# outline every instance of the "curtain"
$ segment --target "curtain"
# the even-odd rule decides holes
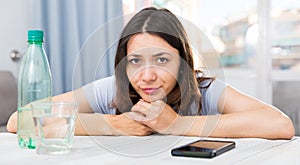
[[[29,5],[32,9],[30,14],[29,25],[29,29],[40,29],[44,30],[45,36],[45,48],[50,65],[53,81],[53,95],[55,95],[75,89],[90,82],[100,78],[112,75],[114,70],[113,68],[115,51],[117,42],[123,27],[122,6],[122,0],[31,0]]]

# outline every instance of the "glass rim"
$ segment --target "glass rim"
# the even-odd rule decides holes
[[[75,102],[67,101],[36,101],[38,102],[33,102],[30,104],[35,105],[68,105],[79,106],[79,103]]]

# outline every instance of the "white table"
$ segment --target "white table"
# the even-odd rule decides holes
[[[3,165],[10,164],[8,165],[17,164],[27,165],[40,164],[53,164],[57,165],[62,164],[64,165],[69,164],[120,164],[120,165],[127,164],[185,164],[240,164],[282,164],[286,165],[295,164],[300,164],[300,137],[295,137],[291,140],[270,140],[253,138],[235,139],[221,139],[224,140],[232,140],[236,142],[236,148],[212,159],[198,158],[172,157],[170,152],[172,148],[177,147],[182,145],[200,139],[195,137],[170,136],[162,135],[155,135],[142,137],[124,136],[76,136],[72,150],[69,154],[63,155],[40,155],[36,154],[35,150],[23,149],[19,148],[17,144],[17,135],[8,133],[0,133],[0,164]]]

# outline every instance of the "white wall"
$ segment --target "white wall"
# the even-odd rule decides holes
[[[0,19],[1,23],[0,30],[0,36],[1,40],[0,45],[0,70],[8,70],[12,72],[15,77],[17,77],[18,68],[19,66],[19,62],[13,62],[9,55],[11,50],[16,49],[22,53],[26,50],[27,44],[27,34],[28,20],[29,0],[0,0]]]
[[[239,90],[244,93],[253,97],[260,98],[259,93],[257,90],[257,77],[254,71],[249,70],[251,69],[246,70],[240,69],[224,69],[225,77],[226,82],[233,86],[235,88]]]

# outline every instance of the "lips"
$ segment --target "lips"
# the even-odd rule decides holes
[[[153,94],[157,92],[159,88],[155,88],[151,87],[150,88],[148,87],[146,88],[141,88],[144,93],[149,94]]]

